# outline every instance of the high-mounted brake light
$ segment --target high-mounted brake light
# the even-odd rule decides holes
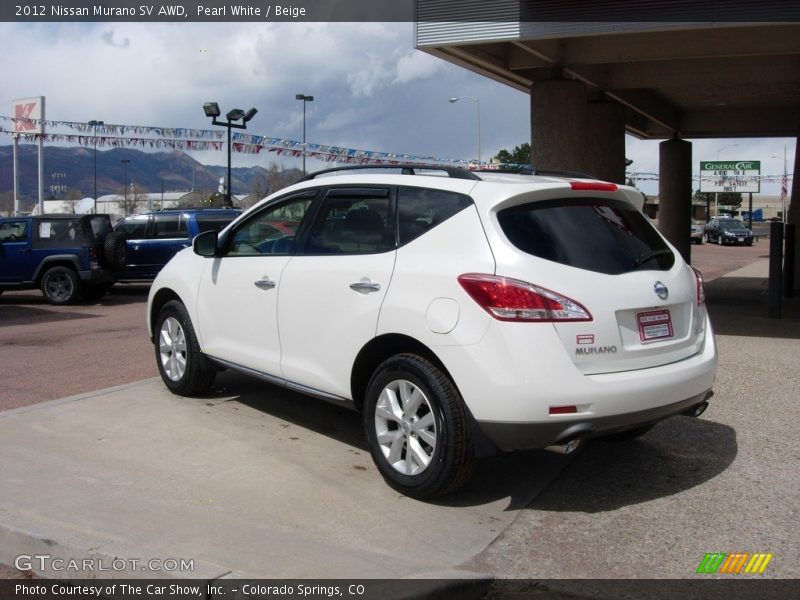
[[[570,183],[570,185],[573,191],[593,191],[616,192],[619,188],[617,184],[597,181],[574,181]]]
[[[696,281],[696,291],[697,305],[700,306],[704,305],[705,299],[704,284],[703,277],[700,271],[693,267],[691,267],[694,273]]]
[[[503,321],[530,322],[591,321],[592,317],[585,307],[573,300],[550,290],[516,279],[487,274],[469,273],[458,277],[459,284],[480,306],[496,319]]]

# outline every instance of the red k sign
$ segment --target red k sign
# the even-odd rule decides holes
[[[44,97],[35,97],[31,98],[13,100],[13,111],[15,123],[15,132],[20,133],[43,133],[42,119],[44,119]]]
[[[35,125],[30,121],[32,112],[36,106],[36,103],[28,103],[26,104],[19,104],[15,106],[15,113],[16,127],[17,131],[27,131],[35,129]]]

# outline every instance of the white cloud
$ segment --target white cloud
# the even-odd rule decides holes
[[[397,84],[403,84],[411,82],[418,79],[426,79],[431,77],[440,72],[443,67],[443,62],[432,56],[419,51],[413,51],[400,57],[397,63],[395,76],[392,83]]]

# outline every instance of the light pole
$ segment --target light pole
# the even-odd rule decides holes
[[[738,146],[738,143],[735,143],[724,146],[720,148],[716,151],[716,159],[718,163],[719,157],[721,151],[726,149],[726,148]],[[718,201],[719,193],[715,191],[715,217],[719,215],[718,205]]]
[[[127,168],[127,164],[132,161],[129,159],[121,159],[120,161],[123,167],[123,183],[124,205],[123,210],[127,216],[128,211],[127,192],[127,177],[126,172]]]
[[[296,94],[296,100],[303,100],[303,164],[303,173],[306,174],[306,103],[315,99],[312,95]]]
[[[93,128],[94,148],[94,156],[93,160],[94,164],[94,182],[93,205],[93,212],[97,214],[97,139],[96,130],[97,126],[104,126],[104,121],[92,120],[87,123]]]
[[[206,116],[212,118],[212,125],[222,126],[227,128],[227,182],[224,205],[228,207],[233,207],[232,197],[231,162],[231,128],[246,129],[246,124],[257,114],[257,109],[251,108],[246,112],[237,108],[230,110],[226,115],[227,122],[218,121],[217,119],[221,114],[218,103],[214,102],[204,103],[203,108]],[[241,124],[234,123],[241,119]]]
[[[481,163],[481,136],[480,113],[480,103],[479,98],[475,97],[467,97],[463,96],[461,97],[452,97],[447,100],[451,103],[454,103],[462,99],[466,99],[474,101],[476,103],[477,115],[477,140],[478,162],[479,167]]]

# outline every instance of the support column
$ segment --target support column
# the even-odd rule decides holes
[[[569,170],[587,172],[589,166],[586,159],[588,155],[587,131],[588,121],[588,108],[585,85],[581,82],[570,80],[550,80],[534,84],[531,89],[531,165],[534,170],[541,169]]]
[[[795,231],[800,230],[800,162],[798,159],[798,149],[800,149],[800,136],[796,139],[794,164],[792,170],[793,176],[790,192],[790,201],[787,218],[787,222],[795,224]],[[796,244],[795,249],[794,290],[800,290],[800,244]]]
[[[692,172],[692,143],[682,140],[674,139],[659,143],[659,202],[658,221],[660,231],[676,248],[688,263],[691,258],[691,242],[690,238],[691,222]]]
[[[597,102],[588,104],[588,127],[584,137],[584,144],[588,147],[587,160],[587,172],[602,180],[621,184],[625,184],[625,133],[624,110],[620,104],[612,102]]]

